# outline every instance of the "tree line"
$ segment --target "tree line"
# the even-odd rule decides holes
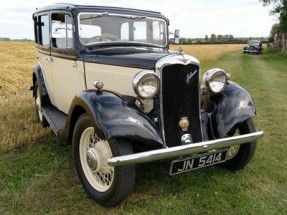
[[[278,23],[274,24],[270,32],[270,37],[269,41],[270,43],[270,47],[268,48],[275,49],[279,49],[279,51],[282,47],[282,54],[283,52],[287,53],[287,0],[258,0],[263,3],[263,6],[268,6],[268,5],[272,6],[272,8],[270,12],[270,14],[278,18]]]
[[[263,42],[268,42],[268,38],[260,37],[237,37],[237,38],[230,34],[225,35],[221,35],[211,34],[210,36],[206,35],[205,36],[204,38],[191,38],[181,37],[180,40],[180,44],[244,44],[248,42],[250,40],[259,40]]]
[[[277,17],[279,22],[277,27],[278,29],[276,30],[280,30],[282,32],[287,33],[287,0],[258,0],[263,3],[263,6],[267,6],[271,5],[272,7],[271,11],[270,12],[273,16]]]
[[[26,39],[27,38],[21,39],[11,39],[7,37],[0,37],[0,41],[21,41],[30,42],[34,40]]]

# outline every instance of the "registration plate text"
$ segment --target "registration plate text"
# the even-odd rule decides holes
[[[205,167],[224,162],[226,156],[227,150],[221,150],[211,153],[207,153],[185,158],[172,161],[170,169],[170,175],[173,175],[182,173],[201,168]]]

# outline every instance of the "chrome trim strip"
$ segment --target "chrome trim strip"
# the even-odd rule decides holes
[[[198,60],[196,58],[189,55],[182,54],[176,53],[169,55],[158,60],[158,61],[156,64],[156,72],[159,76],[162,69],[162,68],[169,65],[178,64],[187,65],[193,63],[191,64],[195,64],[199,66],[200,66],[200,64]]]
[[[195,153],[200,153],[210,151],[210,150],[226,148],[231,146],[256,141],[264,136],[264,131],[258,131],[258,132],[225,138],[213,140],[192,144],[184,145],[168,148],[155,150],[144,152],[127,155],[116,157],[109,158],[107,162],[110,166],[120,166],[124,165],[142,163],[172,158],[176,157],[189,155]]]
[[[167,66],[177,64],[187,65],[190,64],[194,64],[199,66],[199,77],[201,77],[200,72],[200,62],[195,57],[188,55],[176,53],[169,55],[158,60],[156,64],[155,69],[156,74],[160,77],[160,80],[162,80],[162,72],[164,67]],[[166,145],[165,135],[164,126],[163,108],[162,99],[163,101],[162,94],[162,84],[160,84],[160,92],[159,96],[160,100],[160,119],[163,140],[164,144]],[[198,84],[200,89],[200,81]],[[200,106],[200,101],[198,105]]]

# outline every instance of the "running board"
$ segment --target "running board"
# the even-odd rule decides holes
[[[45,118],[49,124],[55,134],[57,135],[59,131],[63,130],[64,129],[67,117],[67,115],[60,111],[58,109],[51,105],[43,107],[42,106],[42,111]]]

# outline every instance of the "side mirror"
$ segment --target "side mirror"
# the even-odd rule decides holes
[[[175,44],[179,44],[179,43],[180,35],[179,37],[180,30],[179,29],[175,29],[174,38]]]

